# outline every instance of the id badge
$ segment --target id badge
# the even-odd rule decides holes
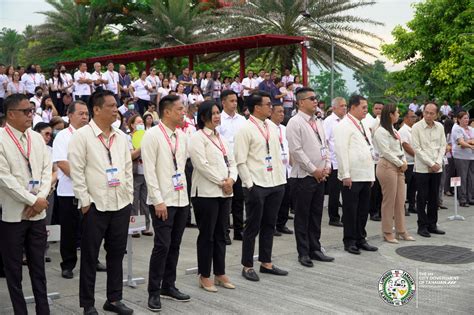
[[[321,155],[322,159],[326,159],[327,157],[327,148],[325,147],[321,147],[320,150]]]
[[[144,173],[143,160],[140,158],[138,161],[137,169],[137,173],[140,175],[143,175]]]
[[[184,189],[184,186],[182,178],[182,174],[180,173],[176,173],[176,174],[172,176],[172,180],[174,189],[174,191],[179,191]]]
[[[31,194],[35,195],[39,192],[40,182],[37,180],[30,180],[28,183],[28,190]]]
[[[281,153],[281,158],[284,165],[287,165],[288,163],[288,153],[287,153],[283,151]]]
[[[118,178],[118,169],[116,168],[110,168],[106,170],[108,185],[110,187],[115,187],[120,186],[120,181]]]
[[[269,172],[273,171],[272,162],[272,158],[271,156],[267,156],[265,159],[266,167],[267,171]]]
[[[61,93],[59,92],[57,92],[57,98],[60,99],[61,97]]]
[[[371,147],[370,150],[373,160],[373,161],[377,162],[379,160],[379,156],[375,151],[373,147]]]

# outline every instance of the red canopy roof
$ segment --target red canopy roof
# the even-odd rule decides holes
[[[171,57],[178,57],[196,55],[209,53],[224,52],[283,45],[298,44],[305,40],[305,37],[299,36],[290,36],[266,34],[257,35],[233,38],[183,45],[145,50],[119,54],[95,57],[80,60],[60,62],[59,64],[69,67],[77,66],[79,62],[93,63],[96,62],[102,62],[110,60],[116,63],[126,63],[138,61],[142,61]]]

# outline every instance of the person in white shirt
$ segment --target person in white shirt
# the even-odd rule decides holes
[[[234,77],[234,81],[232,82],[230,87],[232,91],[233,91],[237,94],[238,98],[238,104],[239,112],[241,112],[243,111],[244,101],[244,95],[243,97],[244,90],[243,85],[240,81],[240,77],[241,76],[237,75]]]
[[[284,74],[286,75],[282,76],[281,80],[285,86],[290,82],[294,82],[294,77],[291,73],[289,69],[285,69]]]
[[[419,104],[417,104],[417,99],[415,98],[411,101],[413,102],[409,104],[409,109],[416,113],[417,113],[420,108]]]
[[[228,215],[232,201],[233,185],[237,178],[237,170],[233,156],[229,154],[229,147],[226,141],[219,134],[216,129],[220,122],[220,109],[214,101],[206,101],[200,105],[198,112],[198,123],[199,131],[192,136],[189,146],[189,153],[193,167],[191,194],[193,206],[199,230],[199,235],[197,240],[198,270],[200,287],[209,292],[217,292],[216,284],[228,289],[236,288],[225,274],[225,261],[226,243],[225,239],[228,221]],[[214,281],[210,279],[212,265],[215,277]]]
[[[111,91],[114,95],[119,106],[121,105],[120,99],[121,95],[120,91],[119,76],[118,72],[114,71],[114,64],[112,61],[108,61],[107,64],[107,71],[102,75],[105,79],[105,89]]]
[[[79,129],[87,125],[89,120],[89,113],[87,105],[81,101],[75,101],[68,108],[69,127],[60,131],[54,139],[53,144],[52,160],[58,167],[58,183],[57,190],[59,213],[59,221],[61,228],[60,251],[62,261],[60,265],[62,270],[61,274],[64,279],[73,279],[73,271],[77,262],[77,231],[80,225],[81,219],[77,201],[74,197],[73,185],[70,175],[70,166],[67,156],[69,143],[74,132]]]
[[[41,104],[40,108],[41,108],[43,122],[47,123],[49,124],[53,117],[58,116],[58,113],[56,107],[55,107],[51,97],[48,95],[42,98]]]
[[[25,86],[26,91],[28,98],[30,98],[34,96],[35,90],[36,87],[40,86],[39,76],[38,78],[37,73],[35,66],[36,65],[29,65],[27,68],[26,72],[21,76],[21,81]]]
[[[185,174],[185,166],[188,153],[187,146],[187,138],[184,132],[175,127],[182,124],[185,108],[179,97],[175,95],[169,95],[162,98],[159,105],[160,122],[154,127],[148,130],[143,138],[141,151],[148,194],[147,203],[149,207],[155,234],[154,245],[150,260],[148,294],[148,309],[152,311],[161,311],[161,305],[160,296],[181,301],[190,301],[190,296],[180,292],[175,286],[176,278],[176,269],[179,256],[179,250],[189,210],[189,204]]]
[[[209,82],[212,78],[212,73],[211,71],[207,71],[205,74],[205,77],[201,80],[200,87],[203,95],[205,96],[210,95],[211,91],[208,91],[207,88]]]
[[[342,97],[337,97],[332,100],[332,114],[327,117],[323,122],[323,126],[328,145],[329,152],[332,170],[327,180],[329,197],[328,202],[328,207],[329,225],[338,227],[342,227],[341,217],[339,214],[340,196],[342,188],[342,184],[338,177],[338,167],[335,149],[335,130],[346,114],[347,108],[346,100]]]
[[[4,103],[7,122],[5,128],[0,128],[0,197],[2,210],[0,216],[0,251],[3,259],[6,282],[15,314],[28,314],[25,298],[22,289],[22,262],[23,250],[26,254],[33,293],[35,297],[35,309],[37,314],[49,314],[45,269],[45,250],[47,239],[45,219],[48,206],[47,198],[51,189],[52,175],[52,165],[50,155],[42,136],[31,129],[33,109],[24,94],[14,94],[6,98]]]
[[[126,135],[118,129],[112,127],[118,116],[117,104],[113,93],[107,90],[94,93],[91,97],[91,102],[93,113],[93,118],[88,125],[75,131],[68,146],[68,158],[74,193],[83,214],[81,244],[80,289],[79,296],[80,306],[84,308],[84,314],[97,314],[95,307],[95,290],[97,259],[102,241],[105,243],[107,272],[107,299],[103,307],[104,310],[122,314],[132,314],[133,310],[122,303],[123,279],[122,261],[126,250],[129,222],[133,199],[133,181],[132,162]]]
[[[257,80],[253,78],[254,74],[254,72],[250,70],[247,73],[248,76],[242,80],[242,83],[244,102],[248,96],[258,88],[258,84]]]
[[[8,78],[6,74],[5,73],[5,65],[0,63],[0,114],[3,114],[4,110],[3,109],[3,103],[6,96],[7,85],[8,83]]]
[[[145,70],[140,71],[140,78],[132,83],[130,87],[130,92],[132,96],[137,100],[136,104],[138,108],[137,109],[142,117],[146,108],[147,110],[150,100],[150,94],[153,90],[153,89],[149,82],[146,80],[147,74]]]
[[[255,79],[257,83],[257,87],[258,89],[258,85],[265,80],[265,71],[264,69],[260,69],[259,72],[259,76]]]
[[[150,74],[147,76],[146,80],[151,86],[152,90],[150,93],[150,100],[154,102],[159,102],[159,100],[157,101],[158,88],[161,87],[162,83],[158,76],[157,75],[157,71],[154,67],[150,69]]]
[[[23,83],[23,82],[20,81],[20,76],[18,71],[15,71],[13,75],[13,78],[11,82],[8,82],[7,87],[7,96],[14,94],[26,94],[26,89]]]
[[[359,95],[353,95],[349,100],[348,108],[349,112],[335,130],[334,136],[336,157],[338,166],[338,177],[343,183],[342,193],[343,203],[343,222],[344,236],[343,240],[345,250],[352,254],[361,254],[360,249],[368,251],[378,251],[377,247],[369,245],[366,239],[367,234],[365,228],[367,222],[370,203],[370,189],[375,179],[374,158],[375,157],[370,129],[361,122],[367,114],[368,110],[367,100]]]
[[[251,114],[249,119],[235,136],[235,143],[234,154],[239,173],[242,180],[246,202],[246,208],[248,216],[243,234],[242,257],[241,262],[243,266],[242,276],[251,281],[259,281],[259,278],[253,267],[253,258],[255,246],[255,238],[259,233],[259,249],[260,273],[265,273],[282,276],[286,276],[288,272],[276,267],[272,262],[273,236],[278,212],[284,193],[284,186],[287,180],[283,175],[284,164],[281,160],[281,150],[278,132],[275,127],[268,119],[271,115],[272,102],[268,93],[262,91],[250,95],[246,103]]]
[[[94,66],[94,72],[91,73],[91,79],[93,82],[92,88],[93,86],[94,91],[100,91],[105,90],[105,84],[107,81],[106,77],[105,79],[105,74],[102,73],[101,70],[102,67],[100,62],[95,62],[93,66]]]
[[[155,104],[159,104],[161,98],[166,96],[169,95],[169,94],[171,90],[169,83],[169,79],[168,78],[164,78],[162,81],[162,87],[161,85],[158,89],[157,99],[157,103]]]
[[[40,108],[43,96],[43,89],[39,86],[37,86],[34,91],[34,96],[29,99],[29,101],[34,103],[37,110],[38,109]]]
[[[408,215],[411,213],[416,213],[416,205],[415,201],[416,193],[416,185],[414,173],[414,157],[415,153],[412,146],[412,140],[411,133],[413,124],[416,122],[417,118],[416,114],[412,110],[408,110],[405,114],[403,122],[403,126],[399,129],[399,133],[407,162],[407,170],[405,171],[406,195],[408,203]]]
[[[201,93],[199,86],[196,84],[191,87],[191,93],[189,93],[188,98],[188,104],[192,105],[195,104],[198,108],[203,101],[204,103],[204,99]]]
[[[444,115],[449,116],[451,116],[452,110],[451,106],[449,105],[447,100],[444,100],[443,104],[440,108],[440,112]]]
[[[221,122],[217,129],[218,133],[224,138],[229,145],[230,154],[234,155],[235,134],[246,124],[246,119],[241,115],[237,113],[238,99],[234,91],[223,91],[221,98],[223,109],[221,116]],[[242,187],[242,182],[239,176],[237,179],[233,186],[233,192],[234,194],[232,200],[231,210],[234,234],[233,240],[242,240],[242,235],[244,223],[244,197]],[[230,237],[226,236],[227,240],[230,240]],[[230,231],[228,230],[227,236]]]
[[[63,84],[62,87],[62,91],[60,91],[64,94],[71,95],[73,91],[74,83],[73,79],[71,75],[71,74],[66,72],[66,68],[63,64],[61,67],[60,65],[60,75],[62,79]]]
[[[81,100],[87,104],[91,93],[91,85],[94,83],[91,76],[87,71],[87,64],[83,62],[79,66],[79,70],[74,73],[74,79],[75,83],[74,90],[75,100]]]
[[[39,86],[40,86],[44,89],[42,90],[46,90],[47,87],[46,82],[47,84],[45,76],[42,71],[41,66],[38,64],[36,64],[35,67],[37,73],[36,74],[37,80],[38,78]]]
[[[177,87],[176,95],[179,96],[185,107],[189,106],[188,105],[188,98],[186,94],[184,93],[185,89],[185,86],[183,84],[179,83]]]

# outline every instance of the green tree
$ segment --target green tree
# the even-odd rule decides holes
[[[466,102],[474,97],[473,87],[474,77],[474,36],[474,8],[472,0],[428,0],[414,5],[415,11],[414,19],[407,23],[407,28],[400,26],[395,27],[392,33],[395,39],[395,43],[383,45],[382,50],[384,54],[397,63],[403,62],[407,64],[405,69],[392,75],[396,83],[390,92],[397,95],[415,96],[425,94],[430,98],[445,98],[449,99],[460,98]]]
[[[243,2],[238,0],[232,0],[233,6],[216,10],[215,20],[209,33],[217,37],[228,36],[226,37],[245,36],[263,33],[288,35],[293,36],[306,36],[311,44],[308,53],[309,59],[320,66],[329,68],[331,60],[331,42],[327,35],[312,20],[302,17],[300,12],[306,9],[316,21],[327,29],[335,41],[335,61],[354,69],[362,67],[366,62],[352,53],[353,49],[371,56],[376,48],[368,44],[362,37],[378,38],[372,33],[357,25],[377,26],[383,24],[373,20],[359,17],[351,14],[350,10],[373,5],[376,1],[324,0],[255,0]],[[291,68],[296,67],[301,59],[301,50],[297,45],[275,46],[277,47],[250,50],[247,55],[250,60],[261,55],[272,64],[282,69],[286,67]]]
[[[364,95],[372,101],[379,101],[386,102],[388,99],[386,93],[391,86],[390,78],[389,73],[385,67],[385,63],[377,59],[373,64],[369,64],[359,69],[354,72],[353,77],[357,82],[357,86],[360,94]]]
[[[3,28],[0,32],[0,58],[1,62],[11,65],[17,65],[18,61],[18,57],[20,50],[24,47],[25,39],[23,35],[18,33],[17,31],[9,28]]]
[[[310,76],[310,85],[316,92],[319,96],[319,99],[324,101],[329,107],[331,103],[330,95],[331,75],[331,71],[321,71],[320,75]],[[342,78],[342,74],[336,72],[334,75],[334,97],[343,97],[348,99],[349,93],[346,85],[346,81]]]

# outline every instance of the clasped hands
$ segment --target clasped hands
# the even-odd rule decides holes
[[[226,178],[226,179],[222,181],[221,187],[225,195],[231,195],[233,192],[233,188],[234,180],[231,178]]]
[[[331,172],[331,169],[329,168],[325,168],[321,169],[316,169],[312,174],[312,175],[316,180],[319,183],[325,181]]]
[[[44,198],[38,197],[35,203],[31,206],[26,206],[24,210],[26,218],[31,218],[39,214],[49,206],[49,202]]]

